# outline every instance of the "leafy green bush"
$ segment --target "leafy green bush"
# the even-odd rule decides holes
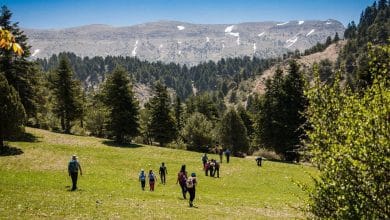
[[[309,138],[308,147],[312,156],[312,161],[319,169],[321,173],[319,178],[315,180],[315,188],[311,195],[310,211],[317,217],[321,218],[342,219],[389,219],[390,215],[390,170],[390,92],[389,81],[390,45],[380,47],[371,47],[369,55],[370,71],[373,77],[373,84],[365,90],[362,94],[352,93],[350,89],[340,87],[339,75],[332,85],[321,85],[318,74],[318,68],[315,68],[316,79],[313,88],[309,89],[306,94],[310,102],[307,114],[311,128],[307,132]]]

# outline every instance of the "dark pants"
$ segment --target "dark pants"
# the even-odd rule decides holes
[[[141,185],[143,191],[145,188],[146,181],[145,180],[141,180]]]
[[[230,155],[226,155],[227,163],[229,163],[229,161]]]
[[[77,188],[77,182],[78,176],[78,172],[71,172],[70,174],[72,181],[72,189],[70,190],[76,190]]]
[[[183,198],[186,199],[186,194],[187,190],[186,183],[180,183],[181,188],[182,190]]]
[[[160,176],[161,180],[161,183],[165,184],[166,182],[166,178],[165,174],[161,174]]]
[[[219,178],[219,168],[215,168],[213,176],[215,176],[215,173],[217,173],[217,177]]]
[[[214,175],[214,169],[211,165],[209,169],[210,169],[210,176],[213,177]]]
[[[191,188],[189,188],[187,189],[190,195],[189,204],[192,208],[193,204],[193,202],[195,198],[195,187]]]

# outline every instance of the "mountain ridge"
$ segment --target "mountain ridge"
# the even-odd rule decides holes
[[[116,27],[103,24],[94,24],[61,29],[24,29],[31,45],[34,58],[46,58],[54,54],[66,51],[71,52],[83,57],[102,56],[136,56],[143,60],[169,62],[191,65],[210,60],[216,61],[222,58],[232,57],[253,56],[261,58],[276,57],[290,51],[307,49],[319,42],[324,42],[328,36],[333,36],[337,31],[340,35],[345,29],[341,23],[335,20],[329,19],[324,21],[314,20],[308,20],[302,21],[296,20],[284,22],[273,21],[259,22],[246,22],[235,24],[196,24],[178,21],[157,21],[128,26]]]

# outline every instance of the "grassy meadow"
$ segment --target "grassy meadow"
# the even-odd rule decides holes
[[[310,166],[268,161],[263,161],[263,166],[258,168],[253,157],[243,158],[232,158],[228,165],[225,159],[221,165],[220,178],[206,177],[202,170],[201,153],[142,145],[117,146],[107,139],[59,134],[37,129],[25,128],[31,136],[28,141],[9,142],[9,144],[22,150],[23,154],[12,156],[0,156],[0,219],[35,219],[39,218],[60,219],[116,219],[195,219],[289,219],[304,218],[304,213],[298,208],[303,206],[307,196],[293,181],[311,184],[310,175],[316,175],[316,170]],[[190,208],[187,201],[182,199],[180,187],[176,183],[177,174],[182,164],[186,164],[188,173],[197,172],[198,183],[194,208]],[[138,174],[141,168],[147,170],[152,169],[157,173],[161,162],[165,162],[168,169],[167,185],[157,184],[154,192],[142,191],[138,179]],[[77,191],[70,191],[71,180],[67,173],[67,164],[72,154],[77,154],[84,173],[79,179]],[[209,154],[209,158],[220,159],[217,155]]]

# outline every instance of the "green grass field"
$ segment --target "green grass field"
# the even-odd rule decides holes
[[[222,163],[220,178],[206,177],[202,169],[200,153],[149,146],[116,146],[109,140],[87,137],[58,134],[43,130],[29,128],[25,130],[37,139],[30,141],[9,142],[11,146],[19,148],[25,153],[15,156],[0,156],[0,218],[21,219],[41,218],[60,219],[67,218],[96,219],[112,219],[116,218],[127,219],[195,219],[292,219],[305,217],[299,208],[303,206],[308,196],[292,182],[296,181],[312,185],[310,175],[316,175],[317,171],[312,167],[278,162],[264,161],[263,167],[257,167],[254,158],[231,158],[230,164]],[[190,208],[187,201],[182,199],[180,188],[176,183],[176,176],[182,164],[186,164],[188,173],[197,172],[198,180],[195,208]],[[157,174],[160,163],[165,162],[168,169],[167,185],[157,184],[154,192],[142,191],[138,179],[138,173],[142,167],[146,170],[153,169]],[[67,174],[67,164],[72,154],[78,155],[84,174],[79,180],[77,191],[69,191],[72,182]],[[217,159],[218,155],[209,155],[209,158],[213,157]]]

